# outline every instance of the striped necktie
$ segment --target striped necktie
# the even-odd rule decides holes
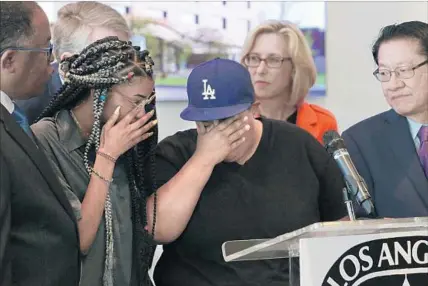
[[[418,153],[424,172],[428,180],[428,126],[422,126],[419,131],[418,134],[421,144]]]

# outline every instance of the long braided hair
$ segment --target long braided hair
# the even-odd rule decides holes
[[[60,63],[60,67],[65,74],[65,80],[63,86],[38,118],[51,117],[61,110],[70,110],[88,97],[93,89],[93,100],[94,124],[90,135],[85,147],[84,156],[84,163],[87,170],[91,175],[92,168],[88,159],[88,152],[99,149],[101,130],[101,117],[108,92],[114,85],[129,81],[132,76],[144,76],[153,77],[153,61],[146,50],[140,51],[139,47],[133,47],[131,42],[121,41],[116,37],[107,37],[91,44],[79,54],[65,59]],[[142,286],[151,285],[151,281],[148,275],[148,270],[151,265],[156,245],[154,241],[156,210],[156,191],[154,151],[158,140],[158,130],[157,125],[152,128],[153,135],[125,153],[126,169],[131,195],[133,230],[133,261],[136,265],[138,281],[137,285]],[[103,282],[104,286],[110,286],[114,285],[113,272],[113,247],[112,208],[109,193],[105,205],[106,253]],[[151,235],[143,228],[147,225],[146,206],[147,198],[154,192],[154,204],[153,223]],[[154,109],[154,100],[148,109]],[[156,120],[156,112],[152,118]]]

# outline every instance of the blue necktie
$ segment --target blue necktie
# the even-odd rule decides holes
[[[33,135],[31,131],[29,123],[27,118],[23,111],[15,104],[14,105],[14,110],[12,114],[12,115],[16,121],[30,138],[33,139]]]

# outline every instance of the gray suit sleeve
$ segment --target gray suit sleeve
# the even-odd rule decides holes
[[[10,260],[10,256],[7,252],[11,227],[11,184],[9,175],[6,163],[1,155],[0,157],[0,213],[0,285],[11,285],[11,279],[12,265]]]

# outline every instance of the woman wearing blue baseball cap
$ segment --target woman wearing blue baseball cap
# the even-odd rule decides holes
[[[269,21],[257,27],[247,38],[243,48],[241,63],[249,70],[254,87],[256,99],[260,102],[260,114],[268,118],[286,121],[297,125],[312,134],[319,142],[323,143],[322,137],[327,130],[338,130],[336,119],[332,113],[318,105],[306,103],[305,99],[316,80],[317,73],[311,50],[301,30],[291,22]]]
[[[158,199],[156,206],[155,240],[164,244],[164,251],[155,269],[154,278],[157,286],[200,286],[223,285],[245,286],[254,285],[288,285],[288,259],[226,263],[223,258],[221,248],[224,241],[275,237],[316,222],[337,220],[346,216],[346,210],[342,198],[343,179],[337,165],[315,138],[300,128],[282,121],[254,117],[259,105],[254,101],[254,91],[249,72],[239,62],[223,59],[214,59],[198,66],[190,74],[187,82],[188,106],[181,114],[182,119],[196,122],[197,129],[186,130],[166,138],[158,144],[156,154],[156,179]],[[152,229],[152,215],[155,195],[149,198],[146,209],[148,214],[148,230]]]

